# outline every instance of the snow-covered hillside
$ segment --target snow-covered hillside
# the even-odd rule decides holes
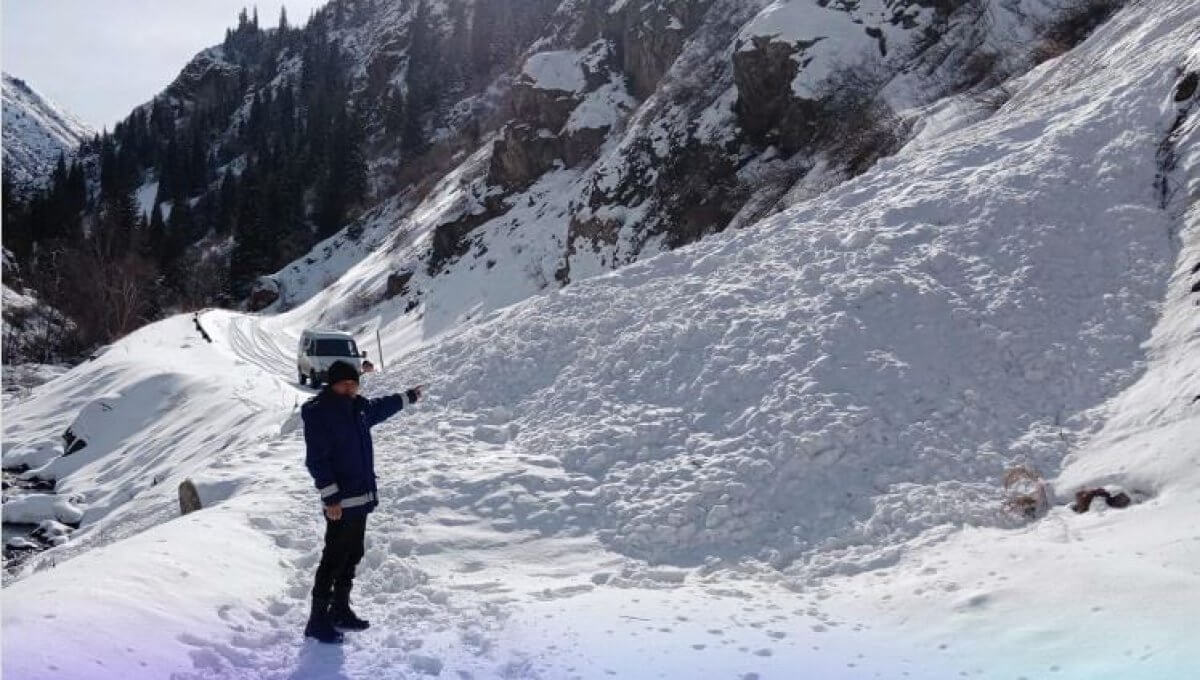
[[[95,131],[77,118],[37,92],[23,80],[3,73],[3,170],[17,189],[23,192],[42,185],[50,175],[61,155],[72,157],[81,143],[95,135]]]
[[[358,263],[336,262],[326,273],[340,279],[277,316],[202,313],[205,343],[190,317],[174,317],[143,329],[5,410],[4,461],[59,480],[59,499],[26,503],[83,515],[66,543],[29,558],[4,589],[4,677],[323,678],[327,677],[686,678],[1188,678],[1200,662],[1193,640],[1200,597],[1200,484],[1196,288],[1200,271],[1200,6],[1189,0],[1132,3],[1080,45],[1004,86],[1012,96],[994,113],[957,98],[933,103],[911,143],[864,174],[767,219],[508,306],[522,271],[509,259],[443,276],[407,314],[403,293],[381,304],[367,294],[393,274],[382,247]],[[373,626],[336,650],[300,638],[321,524],[297,426],[292,351],[301,328],[339,319],[375,357],[374,331],[382,335],[385,371],[364,381],[372,396],[427,382],[430,398],[375,429],[382,505],[372,518],[354,602]],[[1035,518],[1006,509],[1003,476],[1014,464],[1036,468],[1055,493]],[[1126,491],[1135,503],[1076,515],[1067,505],[1076,490],[1106,485]],[[186,476],[197,481],[206,510],[176,519],[175,486]],[[51,445],[66,426],[93,434],[83,450],[61,458]],[[572,70],[556,55],[529,77],[573,87]],[[557,201],[565,175],[552,173],[527,189]],[[433,190],[452,202],[470,193],[469,179]],[[488,253],[529,244],[496,236]],[[511,219],[542,219],[517,205]],[[412,218],[412,235],[431,223]]]
[[[1008,75],[1024,72],[1040,57],[1050,26],[1083,13],[1075,0],[923,3],[916,2],[816,3],[806,0],[624,3],[594,0],[558,4],[543,32],[519,57],[515,76],[501,76],[485,95],[468,97],[450,109],[488,110],[506,97],[512,102],[494,114],[506,122],[454,157],[459,161],[431,179],[429,191],[401,192],[408,201],[390,197],[352,226],[272,275],[265,288],[281,300],[272,310],[289,308],[328,288],[334,277],[353,289],[357,302],[348,308],[326,304],[325,319],[341,323],[364,305],[424,310],[436,325],[453,326],[526,297],[594,276],[726,229],[744,226],[846,179],[898,146],[910,129],[928,124],[926,107],[950,91],[971,93],[956,104],[962,114],[986,115],[989,111],[977,98]],[[378,18],[335,34],[365,73],[399,67],[395,82],[414,67],[413,54],[387,55],[419,11],[390,7]],[[452,140],[462,126],[479,136],[479,129],[451,116],[443,125]],[[432,25],[453,35],[455,14],[445,8]],[[466,3],[463,13],[484,12],[487,2]],[[391,169],[394,159],[379,158],[374,165]],[[386,132],[377,148],[390,154]],[[1002,102],[1002,92],[981,98]]]
[[[75,211],[84,203],[85,223],[95,222],[101,197],[135,192],[142,213],[159,206],[172,239],[154,239],[146,257],[168,285],[163,307],[245,301],[250,309],[280,311],[304,302],[366,259],[371,261],[351,275],[356,304],[327,311],[330,322],[346,321],[361,307],[387,305],[440,317],[447,328],[520,300],[731,229],[741,228],[852,177],[901,147],[927,119],[929,105],[957,93],[978,118],[989,114],[1009,94],[999,84],[1075,44],[1123,0],[878,0],[842,2],[807,0],[473,0],[393,2],[331,0],[302,27],[265,28],[244,13],[222,43],[199,52],[164,91],[135,111],[82,159],[91,192],[62,190],[28,220],[29,242],[37,243],[59,210]],[[19,251],[25,265],[38,258],[28,245]],[[186,201],[190,209],[176,215],[170,208]]]

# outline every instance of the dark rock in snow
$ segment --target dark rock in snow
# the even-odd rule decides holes
[[[1109,507],[1118,508],[1128,507],[1132,502],[1130,496],[1124,492],[1111,493],[1103,488],[1078,490],[1075,495],[1075,503],[1070,507],[1077,513],[1083,513],[1089,510],[1093,501],[1098,498],[1103,499]]]
[[[406,295],[409,291],[408,285],[415,273],[411,271],[392,273],[388,276],[385,296],[388,300],[399,295]]]
[[[1200,83],[1200,72],[1193,71],[1189,73],[1181,80],[1177,86],[1174,98],[1176,102],[1186,101],[1194,96]]]
[[[178,491],[181,514],[185,515],[198,510],[202,509],[202,505],[197,488],[193,482],[189,479],[185,479],[178,487]]]
[[[512,90],[513,104],[513,113],[515,118],[536,128],[544,128],[557,133],[566,123],[571,113],[580,102],[579,94],[560,90],[537,88],[527,82],[519,80],[514,85]]]
[[[752,48],[735,51],[733,58],[734,76],[738,91],[738,99],[735,108],[739,123],[750,138],[761,144],[775,144],[790,153],[813,139],[816,130],[814,122],[820,112],[815,102],[797,97],[791,87],[800,67],[795,56],[809,45],[793,45],[756,36]]]
[[[488,176],[492,183],[511,189],[523,189],[562,160],[562,144],[558,137],[544,128],[539,129],[524,123],[507,126],[502,137],[494,143],[492,159]]]
[[[260,311],[274,303],[280,298],[281,292],[279,283],[270,277],[261,277],[256,282],[250,293],[247,304],[249,311]]]

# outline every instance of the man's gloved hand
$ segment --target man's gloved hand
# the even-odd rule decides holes
[[[329,520],[336,521],[340,520],[342,516],[342,508],[340,503],[336,503],[331,505],[326,505],[324,508],[325,515]]]
[[[410,403],[414,403],[422,398],[425,387],[425,385],[419,385],[406,391],[406,397]]]

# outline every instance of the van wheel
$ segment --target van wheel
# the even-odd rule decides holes
[[[299,384],[302,386],[306,385],[307,381],[307,376],[302,373],[299,373]]]
[[[309,380],[313,388],[318,388],[321,384],[317,374],[314,369],[309,375]]]

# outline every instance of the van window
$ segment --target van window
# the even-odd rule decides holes
[[[352,340],[338,339],[319,339],[314,342],[315,348],[312,355],[326,357],[357,357],[358,353],[356,345]]]

